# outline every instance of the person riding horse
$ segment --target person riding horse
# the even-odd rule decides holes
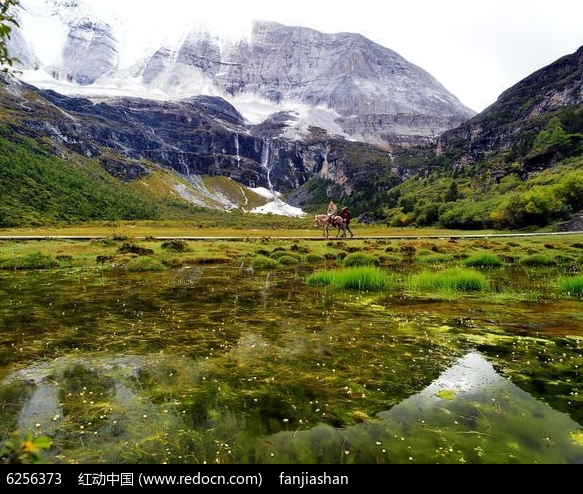
[[[329,224],[333,224],[334,223],[334,219],[337,214],[337,205],[331,200],[329,203],[328,207],[327,214],[329,218]]]

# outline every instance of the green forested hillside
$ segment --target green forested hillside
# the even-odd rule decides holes
[[[302,219],[276,217],[272,215],[251,215],[241,210],[228,211],[221,208],[219,202],[213,207],[198,206],[183,198],[176,189],[187,190],[194,202],[213,201],[207,197],[197,196],[199,192],[173,171],[153,164],[140,164],[151,171],[149,175],[126,183],[106,172],[97,160],[85,158],[72,152],[66,160],[48,151],[49,147],[14,131],[6,126],[0,126],[0,228],[72,225],[90,222],[138,221],[142,220],[184,222],[199,228],[222,226],[234,228],[256,226],[267,228],[277,227],[283,220],[298,227],[305,225]],[[265,203],[265,198],[256,195],[250,190],[244,190],[226,177],[205,177],[203,189],[216,196],[244,202],[247,208],[259,207]],[[117,157],[116,162],[123,163],[124,157]]]
[[[159,206],[149,197],[143,197],[136,191],[110,176],[90,161],[85,162],[82,166],[74,165],[43,150],[33,140],[12,134],[10,130],[3,128],[0,133],[0,227],[84,222],[92,220],[157,219],[161,214]]]
[[[376,216],[384,218],[390,226],[438,226],[457,229],[518,229],[544,226],[569,219],[573,213],[583,209],[583,109],[567,108],[539,118],[538,127],[516,135],[512,148],[490,151],[485,157],[471,166],[457,167],[453,165],[459,157],[456,146],[451,146],[441,155],[428,160],[426,171],[389,190],[381,191],[383,206],[376,211]]]
[[[573,213],[583,209],[583,157],[567,160],[526,180],[522,180],[518,174],[510,174],[498,181],[487,173],[477,177],[468,174],[461,176],[454,174],[432,175],[410,180],[388,192],[385,213],[390,226],[424,226],[435,225],[455,229],[520,229],[530,227],[543,227],[555,222],[569,219]]]

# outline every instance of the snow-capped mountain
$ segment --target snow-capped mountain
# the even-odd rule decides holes
[[[280,137],[299,139],[312,127],[323,128],[331,134],[354,140],[389,146],[405,137],[434,138],[475,115],[426,71],[410,63],[393,51],[354,33],[325,34],[310,29],[263,22],[257,22],[228,39],[217,35],[198,25],[184,24],[170,32],[147,25],[131,25],[113,10],[80,0],[22,0],[19,15],[20,28],[11,39],[11,51],[22,63],[22,80],[40,88],[51,89],[63,94],[97,98],[127,96],[166,101],[174,101],[200,95],[221,97],[233,105],[250,124],[258,125],[276,116],[283,122]]]

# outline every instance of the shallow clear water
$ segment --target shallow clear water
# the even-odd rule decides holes
[[[70,463],[583,463],[582,302],[553,296],[539,297],[531,302],[488,301],[482,296],[468,296],[433,300],[404,294],[344,292],[306,284],[303,270],[252,272],[227,266],[205,266],[153,274],[44,272],[0,274],[0,396],[2,437],[15,429],[49,435],[54,444],[45,461]]]

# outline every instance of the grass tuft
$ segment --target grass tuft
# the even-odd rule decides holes
[[[560,291],[569,295],[583,296],[583,276],[577,276],[575,277],[561,277],[558,282]]]
[[[541,254],[532,254],[525,257],[520,260],[520,264],[531,267],[541,266],[550,267],[554,266],[557,264],[556,260],[548,256]]]
[[[479,253],[481,254],[476,254],[469,257],[462,262],[465,267],[482,268],[497,268],[503,266],[504,262],[497,256],[489,253]]]
[[[365,266],[363,267],[350,268],[334,271],[327,271],[314,273],[307,278],[307,283],[313,285],[329,286],[335,289],[355,290],[364,291],[379,291],[393,288],[396,284],[395,280],[390,274],[386,273],[375,267]]]
[[[22,256],[4,259],[0,260],[0,269],[15,270],[37,270],[52,269],[59,266],[59,261],[50,255],[35,251]]]
[[[343,261],[343,265],[348,268],[350,267],[373,266],[378,266],[380,262],[377,256],[361,252],[356,252],[346,256]]]
[[[164,265],[159,261],[148,256],[141,256],[136,258],[129,261],[126,267],[126,270],[132,272],[141,272],[162,271],[166,269]]]
[[[408,288],[415,290],[430,291],[434,290],[446,292],[481,292],[489,290],[489,282],[485,275],[477,271],[466,269],[454,269],[456,268],[438,272],[431,272],[425,271],[410,277],[407,282]]]

